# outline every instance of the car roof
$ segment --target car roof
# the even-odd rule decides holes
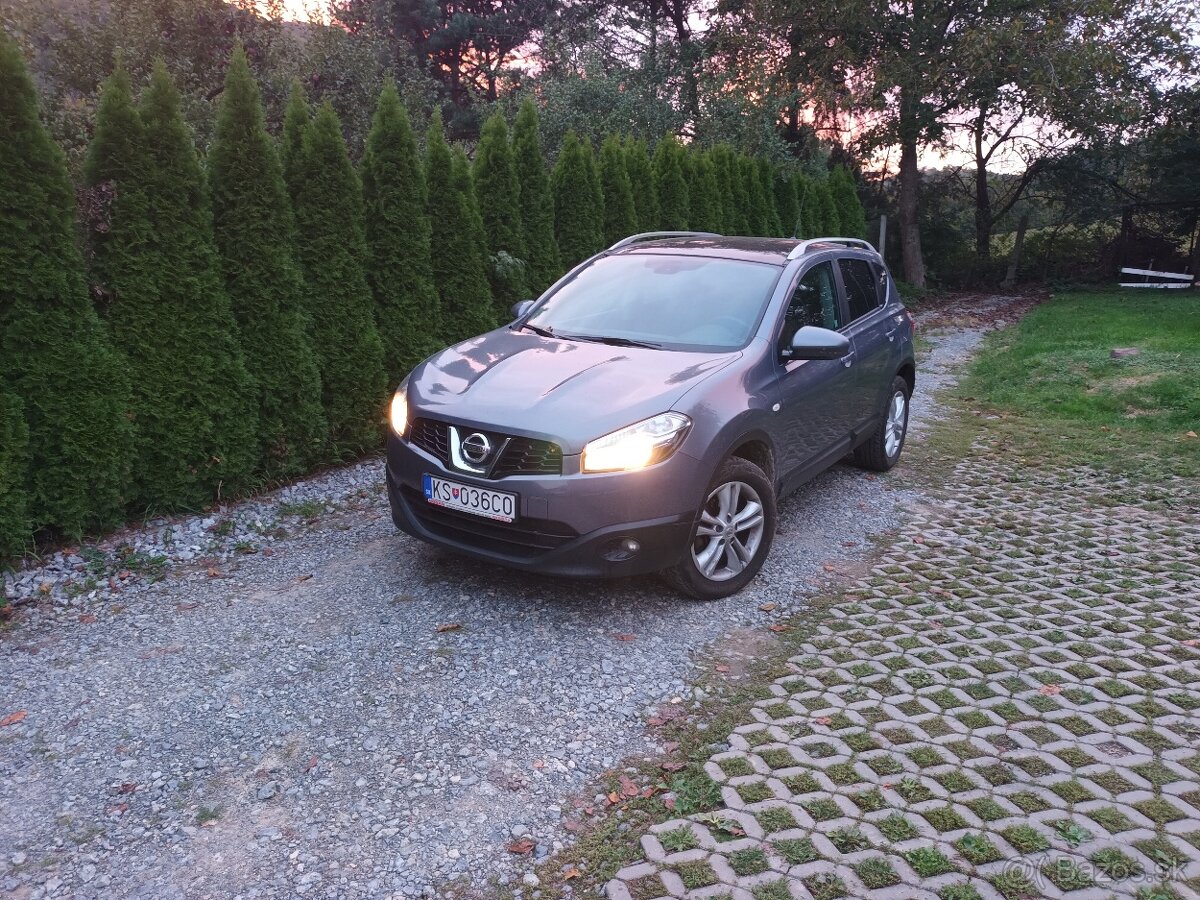
[[[710,256],[772,264],[782,266],[787,264],[791,252],[804,241],[796,238],[778,238],[739,236],[696,236],[644,240],[613,249],[613,253],[632,254],[669,252],[673,254]],[[851,252],[855,249],[841,244],[817,242],[807,246],[805,252],[810,253],[833,249]]]

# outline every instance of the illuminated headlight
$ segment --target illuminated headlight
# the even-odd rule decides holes
[[[408,411],[406,388],[407,382],[401,384],[393,396],[390,407],[390,423],[393,430],[398,436],[403,436],[407,427]]]
[[[683,414],[668,412],[646,419],[589,442],[584,448],[582,466],[584,472],[603,472],[637,470],[662,461],[669,457],[682,441],[692,421]]]

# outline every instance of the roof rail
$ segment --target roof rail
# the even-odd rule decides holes
[[[714,232],[694,231],[652,231],[629,236],[608,247],[609,252],[629,245],[643,241],[679,237],[700,237],[709,238],[722,236]]]
[[[792,260],[799,258],[814,244],[825,243],[840,244],[867,250],[879,255],[878,250],[867,241],[859,239],[840,237],[820,237],[803,240],[789,252],[787,259]]]

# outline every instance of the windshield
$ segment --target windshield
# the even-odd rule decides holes
[[[739,349],[749,342],[782,269],[769,264],[686,255],[633,254],[600,258],[559,289],[527,320],[528,324],[566,338],[606,339],[648,344],[660,348],[717,351]]]

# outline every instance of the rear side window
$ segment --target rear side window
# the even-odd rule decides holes
[[[838,262],[846,292],[851,320],[856,320],[866,315],[881,305],[877,278],[872,266],[865,260],[854,258],[841,258]]]

